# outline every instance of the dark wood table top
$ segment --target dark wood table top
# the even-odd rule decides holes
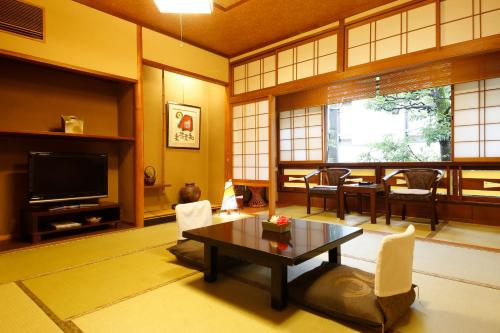
[[[290,232],[281,234],[275,232],[263,231],[261,221],[264,217],[251,217],[245,219],[229,222],[216,224],[183,232],[184,237],[217,246],[252,252],[257,255],[275,258],[289,265],[295,265],[307,260],[362,234],[364,230],[360,228],[317,222],[296,219],[292,221],[292,228]]]
[[[351,184],[344,184],[341,188],[345,191],[349,191],[358,192],[367,191],[365,192],[372,191],[379,192],[384,191],[384,188],[382,184],[376,184],[362,185],[355,183],[354,184],[350,183]]]

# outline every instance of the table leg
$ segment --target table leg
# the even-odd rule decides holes
[[[335,263],[339,265],[341,264],[341,249],[340,244],[339,246],[329,250],[328,252],[329,262],[331,263]]]
[[[345,217],[345,195],[343,191],[341,191],[337,194],[340,196],[339,199],[339,207],[337,207],[338,217],[343,220]]]
[[[358,210],[359,214],[362,214],[363,212],[363,206],[362,208],[363,199],[362,194],[358,193],[357,195],[358,205]]]
[[[371,222],[372,224],[376,224],[376,192],[372,191],[370,194],[370,208]]]
[[[272,265],[271,270],[271,307],[277,310],[283,310],[287,305],[288,290],[287,287],[287,265],[278,263]]]
[[[218,248],[215,246],[213,246],[206,244],[204,246],[204,280],[208,282],[213,282],[217,280],[217,273],[218,267],[217,269],[218,255]]]

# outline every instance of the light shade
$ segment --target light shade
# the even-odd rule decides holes
[[[238,207],[235,194],[234,189],[232,182],[232,180],[227,180],[225,184],[224,194],[221,207],[221,211],[236,210],[238,209]]]
[[[165,13],[193,14],[208,14],[212,13],[213,9],[213,0],[154,0],[160,12]]]

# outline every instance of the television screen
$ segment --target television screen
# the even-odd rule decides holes
[[[59,153],[49,152],[30,152],[29,157],[29,203],[41,203],[107,197],[108,193],[108,169],[107,154],[101,154]]]

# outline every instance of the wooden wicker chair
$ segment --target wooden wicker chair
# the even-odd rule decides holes
[[[444,175],[443,171],[435,169],[402,169],[394,172],[383,178],[383,182],[386,195],[386,224],[390,225],[391,211],[392,203],[398,203],[402,204],[402,221],[406,216],[406,204],[414,204],[427,206],[431,211],[431,230],[435,230],[435,225],[439,223],[438,220],[436,205],[436,193],[438,184]],[[389,181],[398,174],[403,174],[408,188],[406,189],[399,189],[391,191]]]
[[[307,194],[307,214],[310,214],[311,201],[311,197],[323,197],[324,210],[326,210],[326,199],[329,197],[335,197],[337,204],[337,216],[339,212],[340,198],[339,194],[346,178],[351,174],[351,170],[343,168],[323,168],[312,172],[305,176],[304,177]],[[316,176],[319,178],[318,185],[312,188],[310,184],[310,179]],[[346,206],[346,210],[348,213],[347,202],[345,199]]]

